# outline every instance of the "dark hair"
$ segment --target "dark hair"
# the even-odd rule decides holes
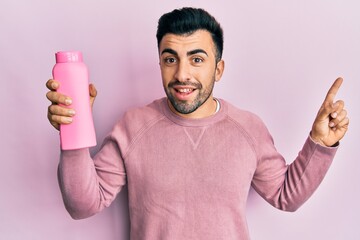
[[[212,16],[206,11],[202,9],[198,8],[194,8],[184,7],[186,8],[176,9],[171,12],[165,14],[161,16],[158,22],[158,27],[156,36],[157,38],[158,49],[160,47],[160,43],[162,39],[166,34],[170,33],[178,35],[182,35],[191,34],[198,30],[207,30],[211,35],[216,48],[216,59],[217,61],[221,60],[223,49],[223,31],[220,25],[213,16]]]

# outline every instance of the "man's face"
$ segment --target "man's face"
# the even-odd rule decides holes
[[[198,118],[209,116],[214,113],[216,106],[212,96],[212,92],[215,81],[219,81],[223,72],[224,64],[222,60],[216,63],[216,49],[211,36],[209,32],[204,30],[199,30],[190,35],[184,35],[166,34],[162,39],[159,46],[160,64],[164,89],[171,104],[170,106],[176,113],[185,117]]]

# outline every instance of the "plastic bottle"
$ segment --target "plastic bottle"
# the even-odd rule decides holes
[[[83,61],[81,52],[77,51],[64,51],[55,53],[56,59],[56,63],[53,69],[53,78],[58,81],[59,81],[60,85],[57,91],[71,98],[73,103],[68,107],[75,110],[72,123],[60,125],[60,139],[61,149],[68,150],[84,148],[94,146],[96,145],[96,136],[94,127],[90,102],[89,89],[88,70]]]

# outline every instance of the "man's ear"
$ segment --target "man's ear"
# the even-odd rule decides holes
[[[225,64],[224,60],[221,60],[217,62],[215,76],[215,80],[216,82],[220,81],[221,78],[224,71]]]

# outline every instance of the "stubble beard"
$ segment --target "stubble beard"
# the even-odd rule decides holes
[[[213,80],[209,86],[204,89],[202,83],[182,82],[176,81],[169,84],[168,87],[164,87],[164,89],[169,100],[172,105],[176,111],[182,114],[189,114],[194,112],[195,111],[207,101],[211,95],[212,94],[215,82],[215,78],[214,76]],[[176,99],[173,95],[170,90],[171,87],[176,86],[182,86],[180,85],[185,85],[189,86],[190,85],[195,86],[198,92],[198,93],[195,99],[191,102],[183,101]]]

